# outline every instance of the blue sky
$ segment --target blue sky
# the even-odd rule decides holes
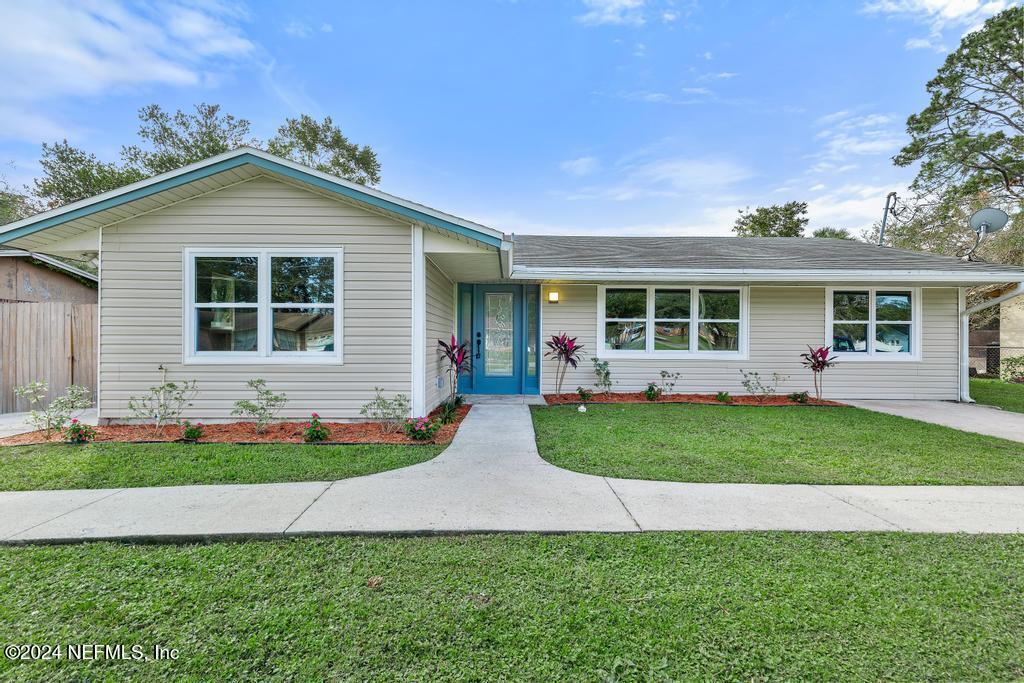
[[[886,192],[904,190],[914,171],[894,168],[889,159],[902,145],[906,117],[926,104],[925,84],[960,38],[1007,4],[974,0],[745,1],[621,0],[504,0],[245,3],[216,0],[138,3],[103,0],[34,3],[0,0],[4,19],[0,31],[0,158],[7,181],[22,185],[38,171],[39,143],[63,138],[113,160],[121,144],[134,141],[137,108],[154,101],[171,110],[206,100],[252,122],[256,137],[268,139],[284,118],[302,113],[332,116],[353,141],[373,145],[382,163],[382,189],[510,232],[625,234],[728,234],[739,208],[795,200],[809,201],[813,228],[828,225],[860,230],[880,216]]]

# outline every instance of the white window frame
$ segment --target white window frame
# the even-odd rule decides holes
[[[867,352],[833,351],[833,355],[844,361],[867,362],[919,362],[923,359],[921,346],[923,322],[922,311],[921,288],[896,286],[867,287],[854,285],[827,287],[826,292],[826,334],[825,345],[832,347],[834,336],[834,324],[847,322],[863,324],[863,321],[835,321],[834,316],[834,293],[839,292],[867,292],[869,296],[868,346]],[[879,321],[883,323],[898,324],[909,324],[911,328],[911,353],[878,352],[875,348],[877,319],[876,314],[876,297],[878,292],[895,293],[907,293],[911,295],[911,321]]]
[[[709,358],[743,360],[749,357],[749,286],[704,284],[698,285],[661,283],[657,285],[598,285],[598,294],[596,324],[597,358],[656,358],[705,359]],[[646,323],[645,350],[613,350],[605,348],[605,322],[628,321],[635,319],[605,319],[607,289],[633,289],[646,291]],[[655,301],[654,294],[656,290],[690,290],[689,345],[689,350],[654,350]],[[699,290],[724,290],[737,291],[740,296],[740,318],[735,320],[699,319]],[[739,347],[737,351],[698,350],[697,332],[700,322],[739,322]],[[658,318],[663,322],[671,319]]]
[[[343,363],[343,246],[331,247],[279,248],[247,248],[243,247],[185,248],[183,252],[183,364],[298,364],[339,365]],[[198,351],[196,334],[195,261],[196,257],[213,257],[218,256],[256,256],[258,265],[257,330],[257,351]],[[270,257],[311,256],[334,257],[334,304],[273,304],[270,300]],[[334,308],[334,352],[286,351],[273,351],[272,313],[274,308]],[[222,308],[252,308],[251,304],[217,304]]]

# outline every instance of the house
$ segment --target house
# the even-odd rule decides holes
[[[162,366],[170,379],[198,379],[200,393],[187,418],[228,419],[234,402],[248,394],[244,381],[258,376],[290,398],[282,417],[300,417],[315,411],[331,419],[355,419],[376,388],[411,395],[414,414],[424,414],[444,399],[446,379],[436,343],[454,333],[471,346],[474,368],[460,383],[465,393],[533,393],[553,391],[553,361],[543,358],[543,339],[562,331],[578,338],[587,354],[608,359],[617,390],[639,390],[665,370],[682,373],[676,391],[742,393],[740,369],[785,375],[781,391],[806,390],[811,381],[798,356],[809,345],[833,344],[841,361],[825,381],[826,396],[838,398],[968,399],[964,288],[984,283],[1024,282],[1024,270],[839,240],[795,239],[514,236],[247,147],[8,225],[0,235],[0,243],[41,254],[96,253],[100,263],[99,409],[102,420],[129,418],[128,399],[158,382]],[[567,376],[566,388],[594,385],[589,360]]]
[[[51,302],[96,303],[98,276],[73,266],[66,262],[48,255],[29,252],[21,249],[0,249],[0,303],[46,303]]]

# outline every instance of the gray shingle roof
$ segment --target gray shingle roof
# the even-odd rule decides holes
[[[630,268],[776,270],[877,270],[948,271],[970,273],[1006,273],[1008,279],[1024,279],[1024,268],[980,262],[963,262],[957,258],[907,250],[881,247],[864,242],[834,239],[802,238],[678,237],[629,237],[516,235],[513,252],[514,268]]]

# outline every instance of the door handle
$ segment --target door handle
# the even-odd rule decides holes
[[[478,332],[476,336],[476,353],[475,358],[480,360],[481,354],[481,333]]]

